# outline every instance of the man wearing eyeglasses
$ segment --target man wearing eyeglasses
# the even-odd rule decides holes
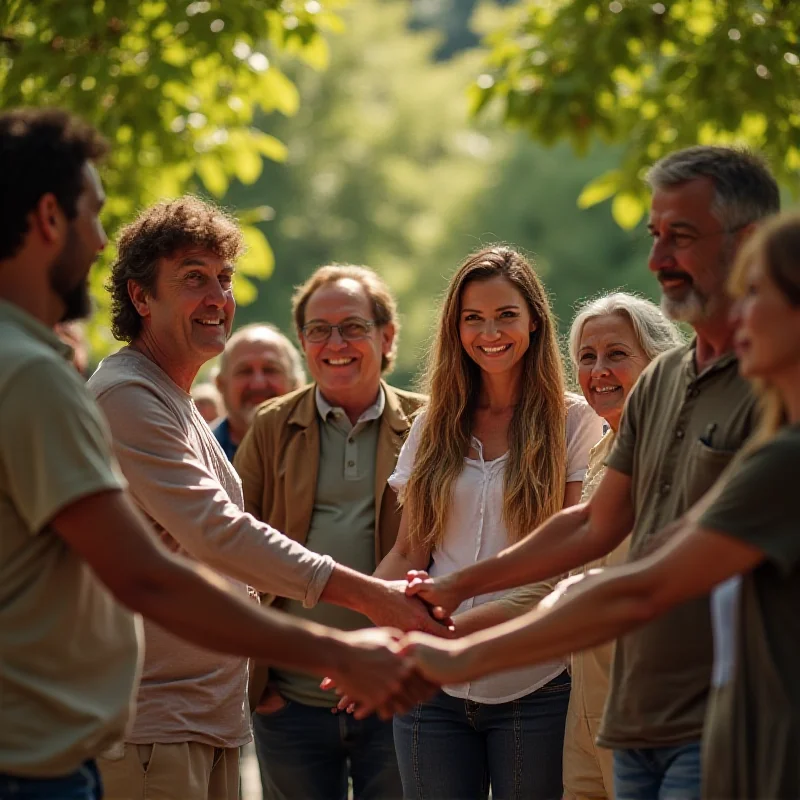
[[[261,406],[233,461],[242,479],[246,510],[313,550],[369,575],[395,542],[400,518],[396,497],[387,484],[414,412],[425,398],[389,386],[381,379],[394,362],[398,324],[395,303],[385,283],[370,269],[350,266],[326,266],[318,270],[297,290],[293,303],[294,320],[313,384]],[[402,796],[390,724],[375,717],[359,721],[349,715],[333,716],[337,696],[321,690],[318,681],[295,672],[275,670],[268,676],[257,671],[251,683],[251,699],[258,703],[253,722],[265,796],[275,799],[322,800],[347,796],[348,773],[352,779],[354,795],[362,800],[388,800]],[[293,616],[347,630],[365,627],[370,621],[360,613],[323,603],[310,610],[297,601],[280,598],[274,604]]]

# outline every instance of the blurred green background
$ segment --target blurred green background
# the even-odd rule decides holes
[[[647,2],[419,0],[282,0],[198,0],[189,4],[152,0],[0,1],[0,99],[3,105],[57,104],[71,108],[99,126],[115,147],[104,172],[109,199],[105,221],[111,235],[144,204],[192,190],[217,200],[240,216],[250,248],[237,279],[237,325],[266,319],[288,330],[292,289],[322,263],[364,263],[382,273],[398,295],[403,325],[394,384],[408,387],[418,372],[446,279],[468,252],[489,242],[506,241],[531,254],[550,291],[564,331],[576,300],[619,286],[653,296],[657,289],[646,268],[644,168],[666,151],[695,142],[738,142],[761,148],[779,175],[790,202],[800,186],[800,2]],[[92,275],[100,310],[90,330],[94,360],[116,346],[106,330],[103,283],[113,246]]]

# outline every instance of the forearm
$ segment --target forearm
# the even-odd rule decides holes
[[[658,611],[647,581],[637,575],[621,576],[618,569],[610,580],[607,574],[587,577],[580,589],[549,610],[536,609],[518,618],[486,631],[474,634],[459,641],[459,658],[463,665],[462,679],[472,680],[487,674],[553,660],[605,643],[652,619]]]
[[[374,577],[386,580],[396,580],[405,579],[406,575],[409,570],[418,570],[427,568],[427,561],[423,564],[421,559],[412,557],[412,554],[403,552],[398,549],[394,548],[385,556],[374,572]]]
[[[123,598],[132,608],[178,636],[206,648],[235,655],[251,657],[281,668],[296,670],[322,676],[338,669],[343,658],[344,644],[334,631],[312,623],[302,622],[235,595],[212,570],[176,557],[165,557],[160,567],[137,584],[131,597]]]
[[[481,561],[453,575],[455,590],[462,600],[477,595],[509,589],[530,583],[536,583],[562,575],[605,554],[607,547],[599,536],[593,535],[590,519],[575,515],[575,509],[569,509],[553,516],[523,540],[501,552],[495,557]]]

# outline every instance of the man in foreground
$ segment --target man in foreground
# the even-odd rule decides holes
[[[111,452],[106,425],[52,328],[58,322],[83,317],[89,312],[88,271],[107,241],[98,217],[104,198],[94,164],[107,150],[97,132],[63,112],[27,110],[0,114],[0,416],[0,696],[0,796],[99,799],[103,794],[94,756],[121,740],[139,675],[136,611],[192,643],[240,658],[246,656],[323,675],[331,669],[385,715],[410,702],[415,684],[408,682],[409,669],[388,632],[344,634],[266,612],[236,594],[210,569],[171,555],[159,545],[128,498]]]

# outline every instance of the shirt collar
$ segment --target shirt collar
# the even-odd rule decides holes
[[[356,424],[378,419],[382,416],[386,404],[384,389],[380,385],[377,397],[374,403],[363,412]],[[315,387],[315,394],[316,408],[322,420],[327,421],[330,414],[338,412],[344,413],[343,409],[331,405],[323,396],[318,386]]]
[[[50,347],[67,360],[72,359],[73,349],[59,338],[52,329],[45,325],[30,314],[14,304],[0,299],[0,319],[4,318],[24,330],[27,334]]]
[[[733,366],[734,369],[738,368],[738,360],[734,351],[727,352],[708,366],[699,375],[697,371],[695,357],[697,340],[695,336],[686,346],[686,351],[683,357],[683,365],[690,380],[694,381],[698,379]]]

